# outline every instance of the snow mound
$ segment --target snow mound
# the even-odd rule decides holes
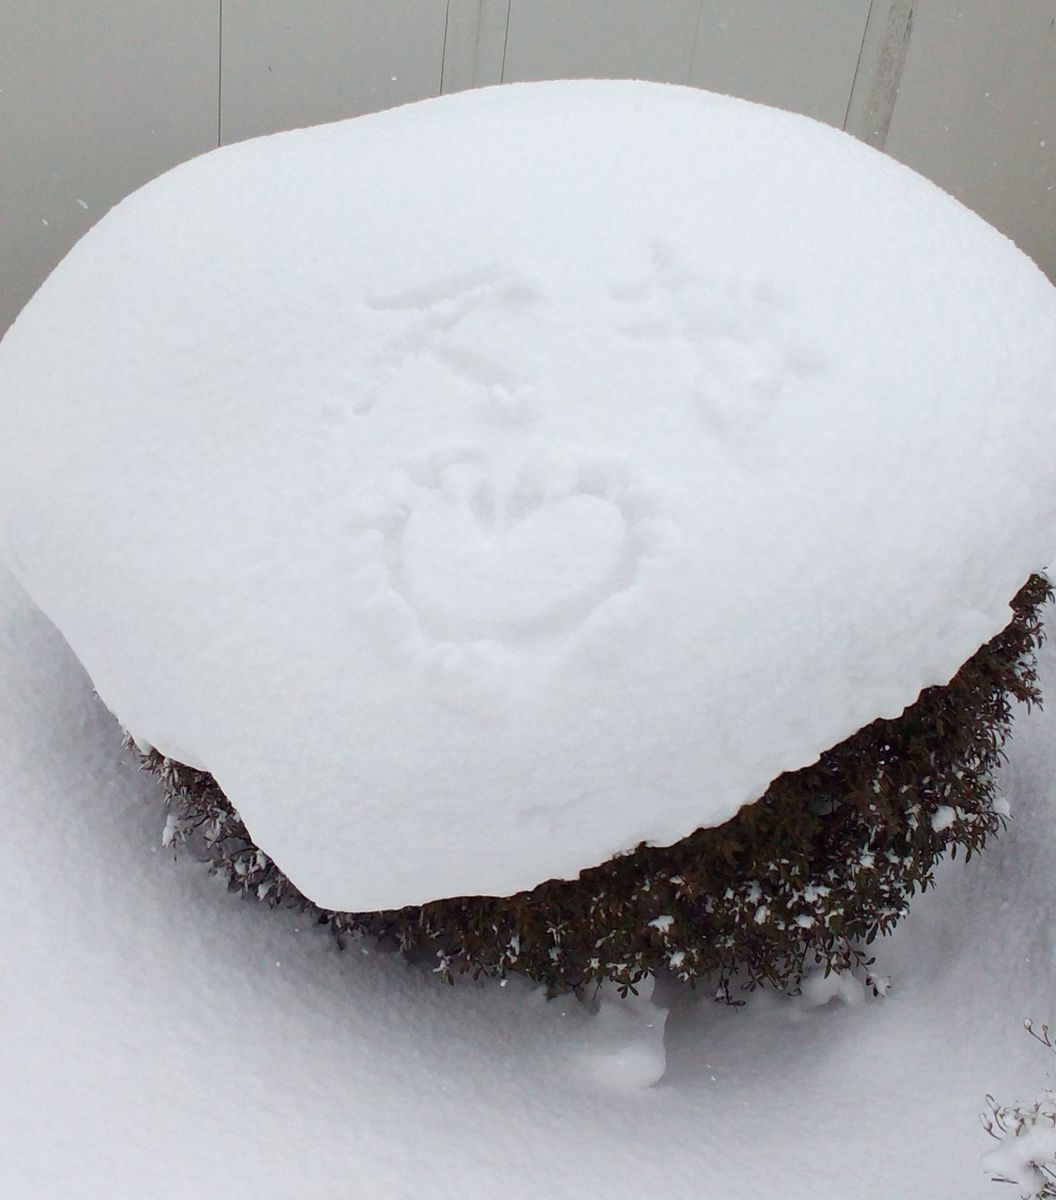
[[[876,716],[896,716],[926,685],[941,683],[1009,618],[1008,599],[1055,551],[1056,475],[1049,464],[1056,427],[1056,292],[1005,238],[909,170],[811,120],[690,89],[633,82],[565,82],[492,88],[223,148],[176,169],[126,199],[72,250],[0,345],[0,550],[24,586],[70,642],[108,706],[141,742],[214,774],[260,845],[310,898],[328,908],[369,911],[458,894],[505,894],[578,871],[645,840],[664,843],[729,817],[783,771],[799,768]]]
[[[604,1086],[629,1089],[653,1086],[662,1079],[666,1066],[664,1033],[669,1011],[655,1000],[655,979],[647,978],[640,981],[636,991],[621,996],[610,989],[600,991],[593,1002],[598,1006],[576,1056],[587,1077]]]

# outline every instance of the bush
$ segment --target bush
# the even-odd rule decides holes
[[[1023,1200],[1051,1200],[1056,1197],[1056,1093],[1046,1088],[1030,1106],[1021,1104],[999,1105],[992,1096],[987,1096],[988,1112],[982,1115],[983,1128],[998,1142],[998,1146],[984,1156],[983,1165],[994,1181],[1016,1185]],[[1040,1034],[1029,1019],[1024,1022],[1026,1030],[1049,1050],[1056,1050],[1048,1025],[1042,1025]]]
[[[717,981],[720,997],[732,1002],[733,988],[795,984],[807,959],[834,970],[869,964],[865,947],[894,926],[915,894],[931,885],[937,861],[961,850],[967,860],[1002,827],[1007,810],[996,794],[994,777],[1016,702],[1039,703],[1034,654],[1041,641],[1040,608],[1053,597],[1048,582],[1035,574],[1013,599],[1013,618],[1005,630],[975,653],[947,686],[927,688],[898,719],[875,721],[827,752],[815,764],[775,779],[763,797],[719,827],[701,829],[668,848],[643,845],[567,881],[551,880],[510,897],[459,897],[384,912],[350,913],[321,910],[299,892],[269,857],[253,844],[237,814],[211,776],[150,753],[144,762],[166,782],[170,807],[165,842],[190,845],[242,895],[307,911],[342,941],[369,934],[408,951],[435,955],[436,970],[452,981],[456,973],[496,976],[519,971],[555,990],[580,990],[609,979],[626,990],[650,973],[668,970],[691,984],[707,976]]]

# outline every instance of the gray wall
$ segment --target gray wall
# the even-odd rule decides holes
[[[178,0],[0,0],[0,332],[75,240],[117,200],[156,174],[221,142],[370,111],[445,92],[506,81],[577,76],[638,77],[709,87],[799,111],[846,129],[927,174],[1010,235],[1056,279],[1056,0]]]

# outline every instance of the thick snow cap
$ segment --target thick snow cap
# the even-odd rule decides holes
[[[138,738],[214,774],[259,843],[310,898],[332,909],[373,910],[459,894],[506,894],[595,864],[644,840],[663,844],[730,817],[781,772],[800,767],[877,716],[894,716],[1008,623],[1008,600],[1056,548],[1056,292],[1007,240],[922,178],[844,135],[804,118],[686,88],[627,82],[565,82],[491,88],[221,149],[173,170],[124,201],[80,242],[31,302],[0,347],[0,545],[16,574],[80,656],[105,702]]]

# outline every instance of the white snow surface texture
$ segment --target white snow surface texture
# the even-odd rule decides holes
[[[258,841],[309,897],[329,908],[370,911],[457,894],[506,894],[596,863],[643,840],[664,844],[728,816],[876,716],[893,717],[1009,621],[1008,599],[1055,549],[1056,292],[1009,242],[927,181],[844,135],[804,118],[687,88],[594,80],[491,88],[223,148],[175,169],[123,201],[76,246],[19,317],[0,348],[0,547],[13,572],[74,648],[107,705],[139,739],[214,774]]]
[[[643,1005],[603,990],[599,1012],[568,997],[552,1001],[524,979],[459,981],[455,987],[364,940],[338,953],[326,931],[290,912],[238,900],[187,855],[175,862],[158,844],[165,819],[160,784],[139,770],[67,647],[0,567],[0,850],[9,903],[0,930],[4,991],[0,1020],[0,1194],[6,1200],[524,1200],[1015,1200],[1019,1191],[993,1185],[982,1167],[1008,1167],[1024,1146],[999,1147],[979,1127],[985,1094],[1029,1104],[1053,1080],[1054,1062],[1022,1029],[1023,1017],[1056,1025],[1056,930],[1047,915],[1056,903],[1056,710],[1021,714],[1000,785],[1014,812],[1010,829],[970,865],[949,861],[897,930],[871,948],[892,989],[878,1002],[847,978],[809,976],[799,999],[758,992],[737,1011],[714,1004],[709,990],[662,981]],[[1042,653],[1042,692],[1056,697],[1056,644]]]

